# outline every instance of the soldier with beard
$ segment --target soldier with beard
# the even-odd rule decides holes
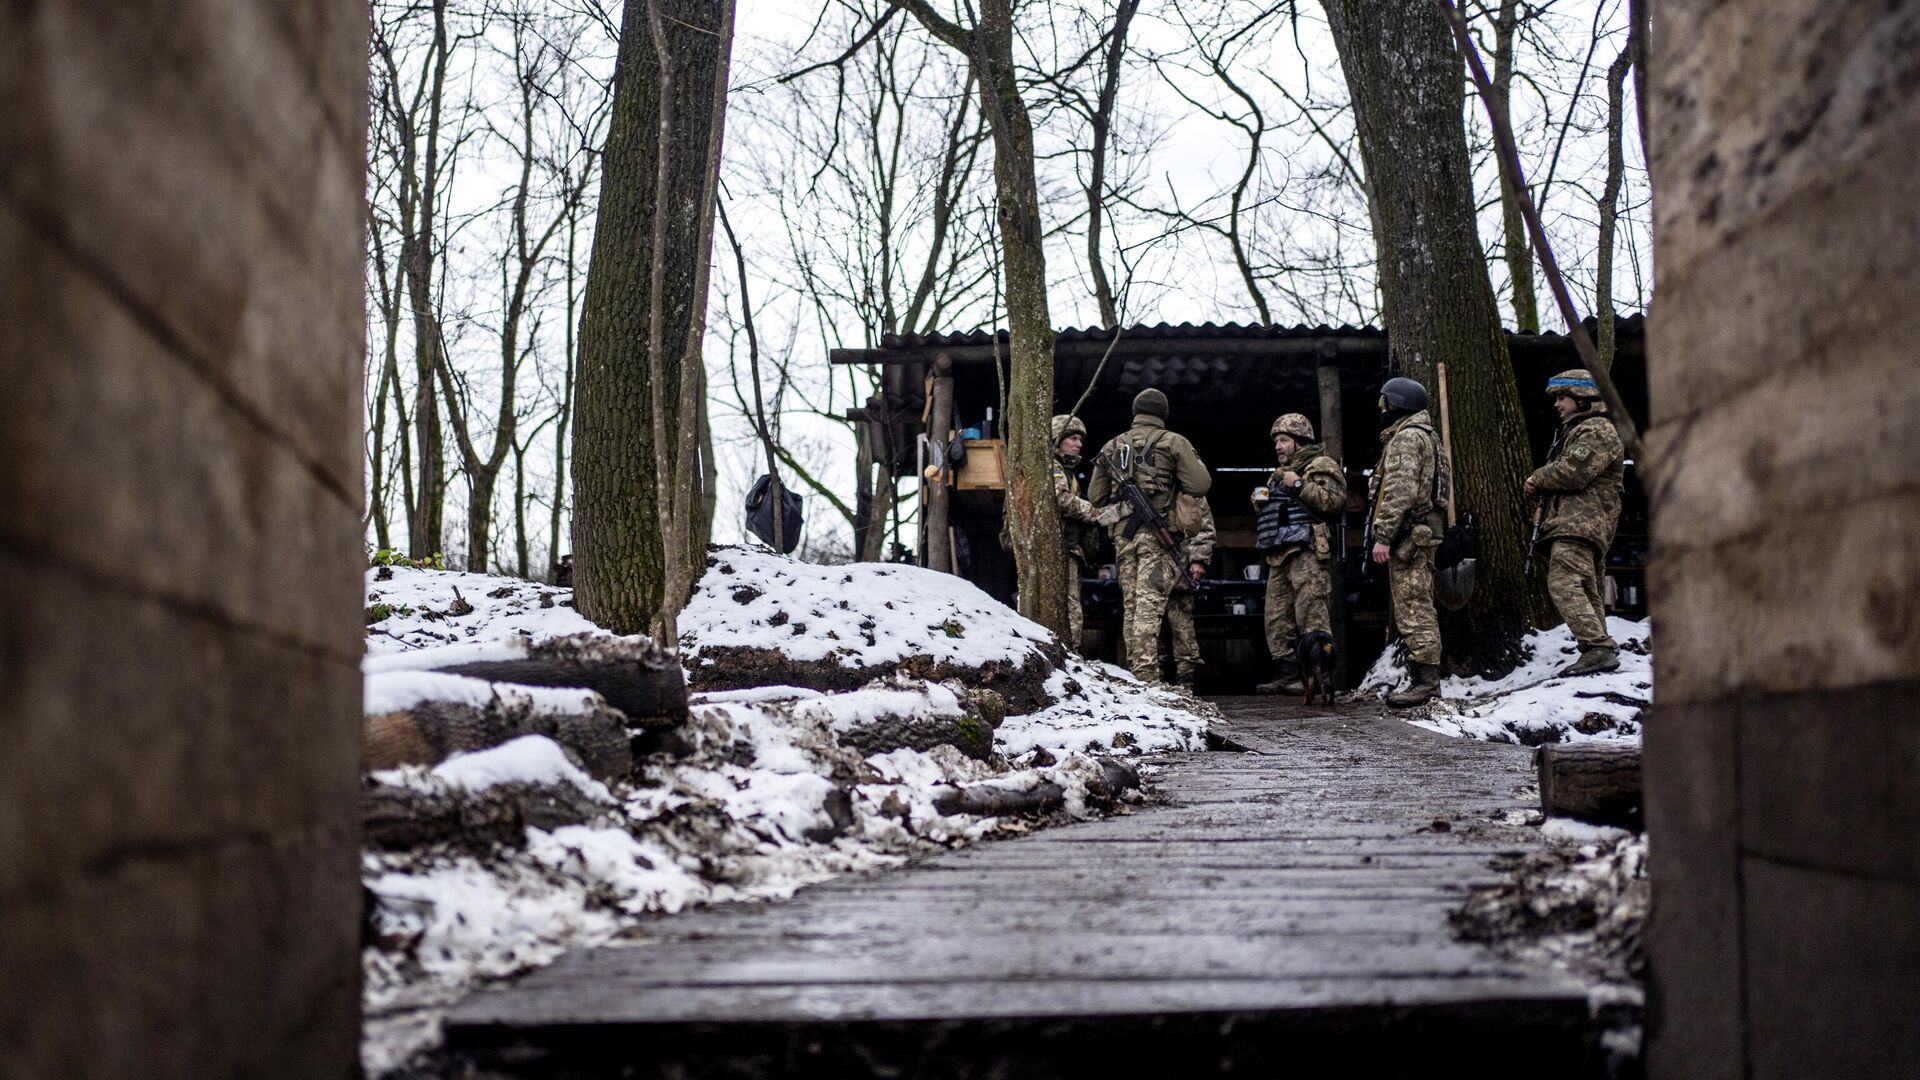
[[[1315,443],[1312,423],[1301,413],[1280,415],[1269,430],[1279,464],[1263,488],[1255,491],[1255,545],[1262,555],[1266,570],[1265,617],[1266,641],[1275,666],[1274,679],[1254,687],[1258,694],[1298,694],[1304,692],[1295,651],[1299,634],[1315,631],[1331,631],[1330,613],[1332,538],[1325,519],[1342,511],[1347,496],[1341,467]]]

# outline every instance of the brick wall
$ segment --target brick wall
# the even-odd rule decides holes
[[[366,6],[341,0],[54,0],[0,6],[0,853],[0,1073],[10,1077],[345,1076],[356,1067],[358,926],[357,819],[362,202]]]
[[[1645,771],[1653,863],[1649,1063],[1656,1078],[1920,1076],[1920,481],[1920,359],[1913,322],[1920,267],[1920,2],[1667,0],[1656,4],[1651,91],[1657,285],[1649,343],[1656,554],[1652,585],[1659,703],[1647,730]]]

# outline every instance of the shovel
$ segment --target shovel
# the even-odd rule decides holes
[[[1457,501],[1452,490],[1453,460],[1451,453],[1450,416],[1445,362],[1436,365],[1441,418],[1441,443],[1449,480],[1447,507],[1447,535],[1444,539],[1448,544],[1465,542],[1470,552],[1473,541],[1470,536],[1461,535],[1457,521]],[[1436,601],[1448,610],[1459,610],[1467,604],[1474,591],[1477,559],[1470,556],[1436,572]]]

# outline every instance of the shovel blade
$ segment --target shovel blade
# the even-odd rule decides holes
[[[1436,573],[1436,601],[1448,610],[1459,610],[1468,603],[1474,590],[1476,559],[1468,558],[1449,568]]]

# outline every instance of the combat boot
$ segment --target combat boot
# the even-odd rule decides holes
[[[1583,648],[1579,657],[1559,672],[1559,676],[1574,676],[1615,671],[1620,665],[1616,649],[1604,646]]]
[[[1298,673],[1296,662],[1282,661],[1275,664],[1275,676],[1270,681],[1256,685],[1253,692],[1263,695],[1296,695],[1304,693],[1304,682]]]
[[[1438,665],[1415,662],[1411,665],[1413,677],[1411,684],[1404,689],[1391,692],[1385,700],[1391,707],[1404,708],[1423,704],[1437,695],[1439,691],[1440,669]]]

